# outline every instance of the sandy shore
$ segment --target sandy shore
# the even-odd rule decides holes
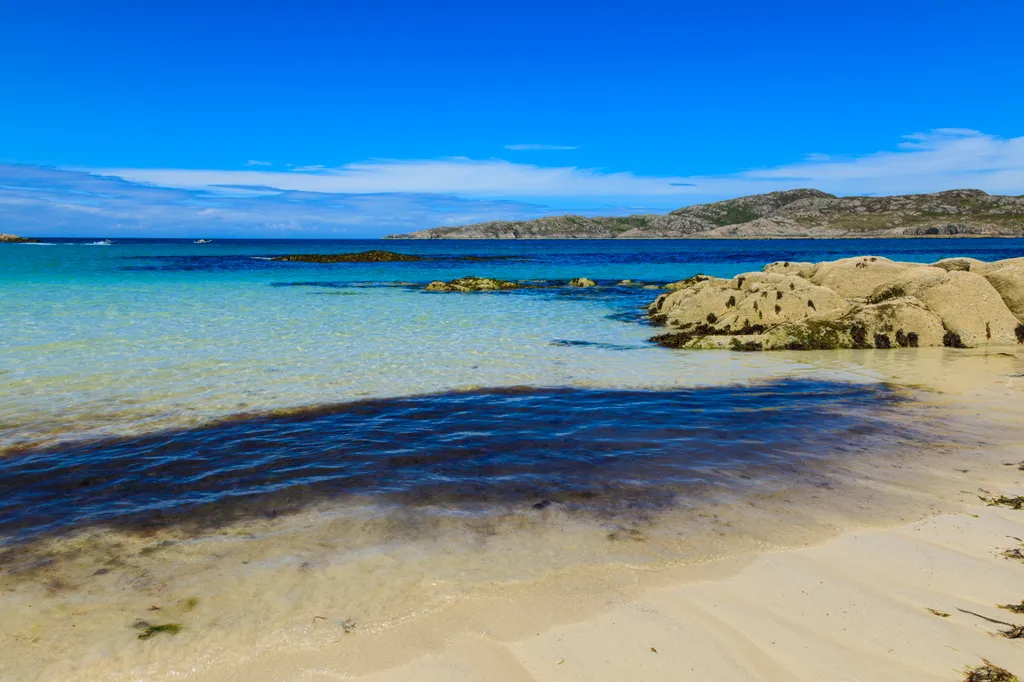
[[[573,680],[669,680],[860,681],[963,680],[967,669],[989,661],[1014,673],[1024,673],[1024,644],[1000,633],[1024,622],[1024,616],[998,607],[1024,601],[1024,562],[1004,553],[1024,546],[1024,511],[986,504],[979,495],[1024,493],[1024,471],[1008,464],[1024,459],[1024,450],[1010,445],[999,452],[1003,466],[985,466],[982,452],[958,469],[960,491],[945,485],[941,505],[918,500],[908,522],[860,528],[805,546],[650,572],[622,570],[577,574],[555,586],[508,587],[461,602],[391,630],[340,636],[321,648],[296,652],[268,651],[250,660],[208,668],[194,680],[364,680],[368,681]],[[1019,419],[1023,381],[1011,372],[1020,365],[1013,353],[977,352],[952,356],[940,351],[913,363],[874,353],[861,366],[901,382],[936,389],[936,401],[966,406],[1011,430]],[[849,361],[822,354],[820,367]]]
[[[428,641],[383,641],[293,656],[276,656],[196,679],[265,680],[469,681],[474,680],[747,680],[755,681],[834,680],[866,681],[959,680],[966,666],[981,665],[984,658],[1011,671],[1024,671],[1024,645],[998,634],[1008,627],[991,621],[1021,623],[1023,618],[995,606],[1024,600],[1024,563],[1000,555],[1024,536],[1024,513],[980,506],[961,514],[948,514],[887,530],[851,533],[811,548],[763,555],[728,578],[677,577],[679,584],[648,589],[640,595],[580,621],[557,625],[528,636],[514,636],[532,616],[511,604],[491,603],[491,616],[468,621],[464,632],[440,642],[428,643],[438,649],[398,667],[371,674],[350,676],[336,671],[380,663],[378,646],[424,646]],[[707,566],[704,573],[732,572],[735,566]]]
[[[0,615],[9,629],[7,671],[16,680],[189,680],[194,681],[461,680],[963,680],[963,669],[988,660],[1018,674],[1024,673],[1024,644],[999,635],[1024,617],[997,607],[1024,601],[1024,562],[1002,554],[1024,546],[1024,512],[985,504],[980,496],[1024,494],[1023,434],[1024,353],[1009,348],[965,351],[938,349],[796,353],[786,373],[886,380],[917,395],[902,418],[931,428],[929,441],[888,439],[885,451],[827,463],[801,487],[746,494],[720,506],[670,512],[614,542],[605,527],[555,515],[489,529],[485,533],[439,532],[411,541],[398,533],[423,530],[416,523],[382,528],[312,514],[224,530],[206,539],[89,535],[60,541],[62,559],[30,582],[0,584]],[[131,625],[136,618],[184,622],[182,633],[139,642]],[[112,571],[95,570],[107,550],[130,562]],[[334,558],[366,555],[363,560],[332,564]],[[377,549],[383,536],[399,549]],[[360,532],[373,541],[364,549],[357,541]]]

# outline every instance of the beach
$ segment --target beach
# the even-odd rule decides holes
[[[66,274],[84,289],[76,311],[118,332],[106,339],[24,326],[7,350],[29,361],[6,369],[4,480],[8,483],[0,615],[6,624],[3,678],[89,680],[549,679],[958,680],[985,658],[1020,675],[1024,665],[1019,642],[998,634],[1023,618],[996,605],[1020,603],[1024,564],[1002,553],[1020,546],[1022,512],[985,501],[1022,494],[1021,409],[1024,357],[1018,347],[887,349],[759,353],[683,352],[652,346],[640,311],[658,292],[613,284],[619,279],[666,281],[706,271],[731,277],[764,252],[626,262],[615,252],[554,262],[488,263],[494,274],[559,280],[591,275],[600,283],[591,290],[481,294],[421,294],[422,283],[468,269],[465,264],[338,266],[244,264],[229,253],[214,267],[198,258],[136,271],[138,254],[110,262],[118,269]],[[125,307],[172,299],[168,279],[188,327],[172,331],[159,309],[126,326]],[[64,366],[55,346],[69,358],[94,358],[90,372]],[[134,336],[158,362],[128,360]],[[133,385],[117,385],[118,361],[139,374]],[[209,321],[228,304],[241,311],[219,326]],[[190,287],[217,299],[209,318]],[[348,341],[327,344],[323,331],[341,327]],[[71,303],[53,301],[54,330]],[[33,282],[42,292],[61,278],[49,273]],[[127,388],[140,389],[149,400],[124,401]],[[4,298],[10,317],[26,314]],[[190,342],[204,352],[176,354]],[[246,244],[246,259],[265,255]]]

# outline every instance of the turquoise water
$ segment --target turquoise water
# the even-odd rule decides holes
[[[0,245],[0,448],[25,447],[89,437],[145,433],[156,429],[186,427],[240,413],[470,388],[512,386],[562,386],[632,388],[717,384],[785,373],[792,362],[731,354],[681,354],[650,346],[641,310],[658,292],[614,285],[622,279],[661,283],[700,273],[730,276],[774,260],[822,260],[868,252],[897,259],[927,262],[954,255],[993,259],[1024,255],[1023,240],[638,241],[620,242],[542,241],[505,242],[337,241],[217,241],[202,246],[179,240],[129,240],[102,247],[89,240],[57,240],[55,245]],[[429,281],[468,275],[563,281],[585,275],[603,286],[582,291],[563,287],[492,294],[428,294],[419,289]],[[279,254],[350,252],[380,247],[437,258],[423,262],[312,264],[262,260]],[[467,262],[464,255],[498,259]]]
[[[1012,428],[1019,362],[1014,356],[938,348],[809,353],[682,352],[653,345],[643,311],[660,290],[617,284],[622,278],[658,284],[702,273],[731,276],[775,260],[821,260],[866,253],[925,262],[954,255],[993,259],[1024,255],[1024,240],[934,240],[877,241],[563,242],[236,242],[126,241],[103,247],[80,239],[53,245],[0,245],[0,620],[8,630],[0,671],[3,680],[172,679],[220,661],[245,661],[255,653],[333,647],[354,626],[358,636],[387,631],[467,600],[530,584],[569,598],[605,598],[609,584],[632,584],[645,572],[809,541],[834,528],[936,510],[978,480],[975,471],[1004,470],[1019,440]],[[265,260],[277,254],[350,252],[375,248],[423,254],[432,260],[381,264],[304,264]],[[426,282],[471,274],[540,281],[549,286],[480,294],[427,294]],[[982,376],[968,401],[903,387],[966,374]],[[140,641],[138,622],[181,622],[181,633]],[[584,275],[600,285],[579,290],[564,283]]]

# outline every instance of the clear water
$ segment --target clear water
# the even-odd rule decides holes
[[[788,380],[755,385],[650,391],[598,389],[493,389],[359,402],[298,411],[286,416],[234,419],[205,427],[46,449],[0,459],[0,536],[26,538],[98,524],[146,527],[193,522],[208,527],[297,510],[325,500],[348,505],[373,501],[403,506],[440,509],[449,514],[498,514],[557,505],[566,511],[615,516],[624,509],[657,511],[713,487],[736,486],[737,474],[764,479],[768,470],[791,471],[807,460],[870,449],[875,442],[926,436],[885,419],[905,400],[884,385]]]
[[[84,239],[49,245],[0,245],[0,620],[7,629],[0,678],[15,680],[172,679],[215,661],[244,661],[255,652],[334,646],[352,622],[362,634],[391,629],[463,600],[520,585],[573,585],[563,598],[600,596],[621,567],[646,569],[790,545],[859,520],[896,519],[938,507],[967,486],[952,467],[1000,470],[1017,449],[1019,416],[994,417],[1020,404],[1015,355],[976,356],[944,349],[854,351],[827,355],[674,351],[649,344],[643,310],[659,291],[615,284],[622,278],[661,284],[701,272],[728,277],[776,260],[821,260],[869,253],[922,263],[957,255],[991,260],[1024,255],[1024,240],[493,242],[122,241],[105,247]],[[469,274],[560,283],[585,275],[601,285],[587,290],[561,286],[482,294],[429,294],[425,283]],[[277,254],[349,252],[377,248],[432,256],[425,262],[326,265],[268,261]],[[962,404],[890,387],[880,377],[910,386],[935,376],[977,379]],[[158,618],[182,623],[181,634],[142,642],[133,624]]]
[[[956,255],[990,260],[1024,255],[1024,239],[716,241],[218,241],[200,246],[184,240],[123,240],[107,247],[83,240],[55,240],[55,245],[0,245],[0,450],[90,437],[137,434],[163,428],[180,428],[239,413],[480,387],[545,386],[633,388],[720,384],[797,371],[790,361],[736,354],[680,354],[649,346],[641,309],[658,294],[654,291],[612,285],[620,279],[666,283],[701,272],[727,277],[774,260],[822,260],[865,253],[923,262]],[[607,286],[583,290],[564,288],[470,295],[429,294],[419,290],[426,282],[470,274],[512,279],[567,280],[585,275]],[[312,264],[262,260],[279,254],[352,252],[378,247],[437,258],[423,262]],[[459,260],[466,255],[502,258],[475,262]]]

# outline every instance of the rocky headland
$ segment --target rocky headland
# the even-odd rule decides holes
[[[0,243],[39,243],[39,239],[21,237],[17,235],[4,233],[0,233]]]
[[[894,261],[882,257],[864,256],[814,264],[805,262],[778,262],[767,265],[761,272],[745,273],[729,279],[699,275],[667,286],[672,291],[660,295],[647,309],[651,322],[669,328],[650,340],[675,348],[723,348],[746,351],[916,347],[931,346],[970,347],[989,345],[1014,345],[1024,343],[1024,257],[988,263],[970,258],[949,258],[929,265]]]
[[[494,221],[458,227],[437,227],[406,234],[390,235],[388,239],[671,239],[694,238],[821,238],[955,236],[1024,236],[1024,196],[996,196],[977,190],[964,189],[928,194],[870,197],[866,196],[840,197],[813,189],[795,189],[685,207],[664,215],[647,214],[613,217],[556,216],[524,221]]]

